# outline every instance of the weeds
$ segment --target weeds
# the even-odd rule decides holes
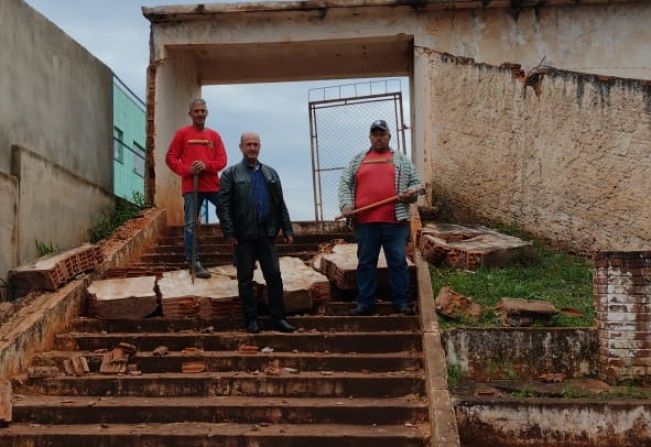
[[[473,272],[461,271],[451,267],[431,268],[433,290],[436,295],[442,287],[447,286],[464,295],[472,297],[473,301],[487,308],[493,308],[502,297],[548,300],[558,308],[573,308],[582,312],[584,317],[567,316],[560,314],[554,317],[551,326],[591,327],[594,316],[592,289],[592,266],[589,259],[556,251],[537,240],[532,240],[535,254],[533,259],[515,259],[511,265],[500,268],[489,268],[483,267]],[[475,326],[499,326],[499,321],[494,313],[484,313]],[[501,227],[498,231],[528,239],[532,239],[514,227]],[[440,328],[458,327],[468,323],[449,320],[440,317]]]
[[[55,253],[58,251],[58,246],[51,241],[46,243],[37,239],[34,239],[35,246],[40,256],[43,256]]]
[[[128,201],[120,199],[117,200],[115,210],[110,214],[106,214],[88,230],[89,237],[91,242],[95,243],[110,236],[115,230],[128,220],[137,217],[145,207],[146,209],[144,195],[138,192],[134,192],[132,201]]]
[[[452,390],[456,388],[457,384],[460,382],[463,377],[463,374],[460,368],[456,365],[448,365],[447,372],[447,377],[448,389]]]

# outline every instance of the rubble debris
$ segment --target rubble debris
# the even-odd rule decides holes
[[[130,319],[143,318],[153,313],[158,307],[158,300],[155,290],[156,276],[145,276],[141,277],[119,278],[95,281],[86,289],[89,296],[89,311],[100,319]]]
[[[563,315],[573,317],[584,317],[585,313],[579,310],[574,308],[565,307],[560,309],[560,311]]]
[[[559,383],[564,381],[566,377],[567,376],[563,373],[544,373],[539,376],[539,379],[544,382],[549,383]]]
[[[206,372],[207,368],[206,362],[202,360],[198,360],[194,361],[187,361],[182,363],[182,373],[197,373]]]
[[[421,229],[418,239],[418,245],[425,259],[433,265],[447,264],[462,269],[474,270],[481,266],[496,267],[508,265],[515,259],[533,258],[533,246],[531,242],[524,241],[516,237],[506,235],[482,226],[467,226],[445,223],[430,223]]]
[[[238,347],[238,351],[240,352],[249,353],[256,353],[259,351],[259,347],[251,345],[243,344]]]
[[[314,304],[328,303],[330,300],[330,283],[326,277],[305,264],[301,259],[292,257],[280,257],[279,260],[280,269],[283,281],[283,293],[285,309],[286,313],[293,313],[301,311],[311,310]],[[253,279],[255,284],[258,295],[262,301],[267,302],[266,292],[266,283],[261,271],[258,267],[254,273]]]
[[[28,379],[43,379],[54,378],[59,376],[60,372],[59,368],[55,366],[36,366],[27,368],[27,373]]]
[[[357,244],[353,243],[344,243],[333,246],[331,253],[324,253],[317,256],[319,263],[317,270],[321,272],[334,284],[340,289],[345,290],[355,290],[357,287]],[[388,269],[385,256],[383,250],[381,250],[378,261],[378,285],[388,284]],[[413,262],[407,258],[408,268],[413,272],[414,266]]]
[[[190,274],[186,269],[163,273],[163,277],[157,281],[161,296],[163,315],[168,318],[200,317],[206,319],[222,317],[243,317],[243,312],[238,290],[237,282],[226,275],[213,273],[211,278],[196,280],[193,285]]]
[[[456,319],[474,320],[475,321],[479,320],[482,312],[481,306],[478,304],[473,302],[471,298],[467,297],[456,292],[449,287],[442,287],[435,301],[435,306],[437,313],[441,314],[449,318]]]
[[[90,370],[86,358],[83,356],[76,356],[69,359],[65,359],[63,363],[64,369],[66,375],[77,376],[81,376],[90,372]]]
[[[181,351],[182,355],[187,356],[192,356],[201,355],[203,352],[203,350],[199,348],[195,347],[186,347]]]
[[[128,365],[130,358],[136,354],[137,348],[133,345],[121,341],[117,347],[106,353],[103,356],[99,371],[102,374],[122,374],[127,372]]]
[[[153,356],[161,357],[167,355],[169,351],[169,349],[165,346],[157,346],[152,352]]]
[[[52,291],[57,289],[78,275],[93,269],[103,261],[103,255],[101,250],[97,245],[85,244],[79,247],[59,253],[43,256],[28,264],[19,266],[9,272],[9,280],[13,287],[21,294],[34,290],[45,290]]]
[[[261,349],[261,352],[264,353],[271,353],[275,350],[273,348],[269,347],[265,347]]]
[[[11,395],[12,393],[11,382],[7,380],[0,380],[0,427],[7,426],[12,420],[12,408]]]
[[[519,327],[530,326],[535,323],[546,325],[550,323],[552,318],[558,311],[552,303],[542,300],[530,300],[519,298],[502,298],[494,308],[498,314],[502,326],[509,327]]]

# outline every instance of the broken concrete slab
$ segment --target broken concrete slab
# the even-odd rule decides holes
[[[9,272],[9,279],[12,285],[21,295],[33,290],[56,290],[79,274],[93,269],[99,266],[103,260],[103,255],[101,250],[97,245],[85,244],[79,247],[59,253],[43,256],[28,264],[20,266]]]
[[[290,313],[311,310],[314,304],[320,304],[330,302],[330,283],[327,277],[305,264],[301,259],[292,257],[280,257],[279,261],[283,284],[283,294],[286,312]],[[267,291],[266,284],[261,269],[256,269],[254,273],[254,281],[260,297],[263,301],[267,302]]]
[[[357,267],[358,263],[357,254],[357,244],[353,243],[343,243],[335,245],[330,253],[322,253],[316,256],[313,265],[317,262],[319,263],[317,270],[322,273],[334,284],[339,288],[343,290],[353,290],[357,288]],[[388,284],[388,268],[385,256],[382,249],[378,259],[378,285]],[[408,267],[412,275],[415,269],[413,262],[407,258]]]
[[[156,277],[151,276],[128,278],[119,278],[95,281],[87,289],[89,296],[89,305],[91,313],[101,319],[116,319],[120,318],[129,319],[143,318],[153,313],[158,307],[158,299],[155,291]]]
[[[121,345],[104,354],[99,370],[100,374],[122,374],[127,372],[129,359],[136,353],[136,349],[130,349],[128,344]]]
[[[453,290],[449,287],[442,287],[435,301],[436,313],[444,315],[449,318],[467,320],[477,321],[481,314],[481,307],[479,304],[472,302],[472,299],[458,293]]]
[[[546,324],[550,324],[552,317],[559,312],[552,303],[542,300],[530,300],[518,298],[502,298],[495,307],[500,319],[502,326],[509,327],[517,327],[530,326],[535,323]]]
[[[516,237],[506,235],[482,226],[467,226],[445,223],[428,223],[421,231],[419,238],[419,247],[426,260],[435,265],[449,264],[458,268],[473,270],[481,266],[492,267],[498,267],[507,265],[515,259],[529,258],[533,256],[533,247],[531,242],[524,241]]]
[[[195,279],[193,285],[190,274],[187,270],[178,270],[164,273],[162,278],[157,281],[161,296],[163,315],[167,318],[199,317],[203,318],[232,317],[241,317],[243,313],[236,280],[227,275],[214,273],[207,279]]]
[[[12,393],[11,382],[7,380],[0,380],[0,427],[3,427],[11,423],[12,419],[12,406],[11,395]]]

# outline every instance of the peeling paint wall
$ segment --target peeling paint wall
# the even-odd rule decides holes
[[[5,278],[8,271],[19,262],[31,260],[37,255],[33,239],[56,244],[63,249],[77,245],[87,239],[86,228],[105,211],[111,210],[112,202],[103,191],[112,191],[112,75],[110,69],[22,0],[1,0],[0,5],[0,99],[0,226],[0,278]],[[16,163],[11,145],[20,145],[36,156],[37,165],[24,166],[12,177],[12,163]]]
[[[432,54],[432,96],[434,140],[431,145],[432,180],[435,195],[448,196],[456,205],[480,216],[516,224],[535,234],[574,250],[587,251],[594,249],[627,250],[651,245],[651,165],[649,151],[651,143],[651,83],[608,78],[551,70],[542,78],[540,97],[513,75],[512,69],[478,64],[460,58]]]
[[[504,399],[458,398],[455,407],[462,445],[467,447],[574,446],[578,447],[597,446],[639,447],[648,445],[651,437],[651,407],[647,401],[633,402],[611,402],[578,400],[577,402],[546,399],[528,399],[525,403],[520,399]]]

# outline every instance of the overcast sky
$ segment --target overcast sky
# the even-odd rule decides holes
[[[317,80],[308,82],[212,86],[204,87],[203,96],[208,102],[209,113],[208,126],[220,132],[226,145],[230,164],[239,161],[241,157],[238,147],[239,135],[245,131],[251,130],[259,132],[262,141],[261,160],[277,169],[281,177],[292,220],[313,220],[314,214],[308,104],[309,89],[360,82],[365,80]],[[141,6],[201,3],[194,0],[162,0],[142,2],[137,0],[24,0],[45,16],[102,61],[140,97],[144,99],[149,50],[149,22],[142,16]],[[408,78],[402,78],[397,82],[391,82],[391,88],[401,84],[404,98],[405,121],[409,124]],[[354,146],[366,144],[366,135],[363,136]],[[360,118],[370,123],[375,116]],[[383,84],[375,82],[374,86],[381,91]],[[329,181],[332,187],[336,180],[332,175]],[[355,152],[366,147],[354,147]],[[223,0],[214,3],[229,3]],[[327,91],[334,94],[334,88]]]

